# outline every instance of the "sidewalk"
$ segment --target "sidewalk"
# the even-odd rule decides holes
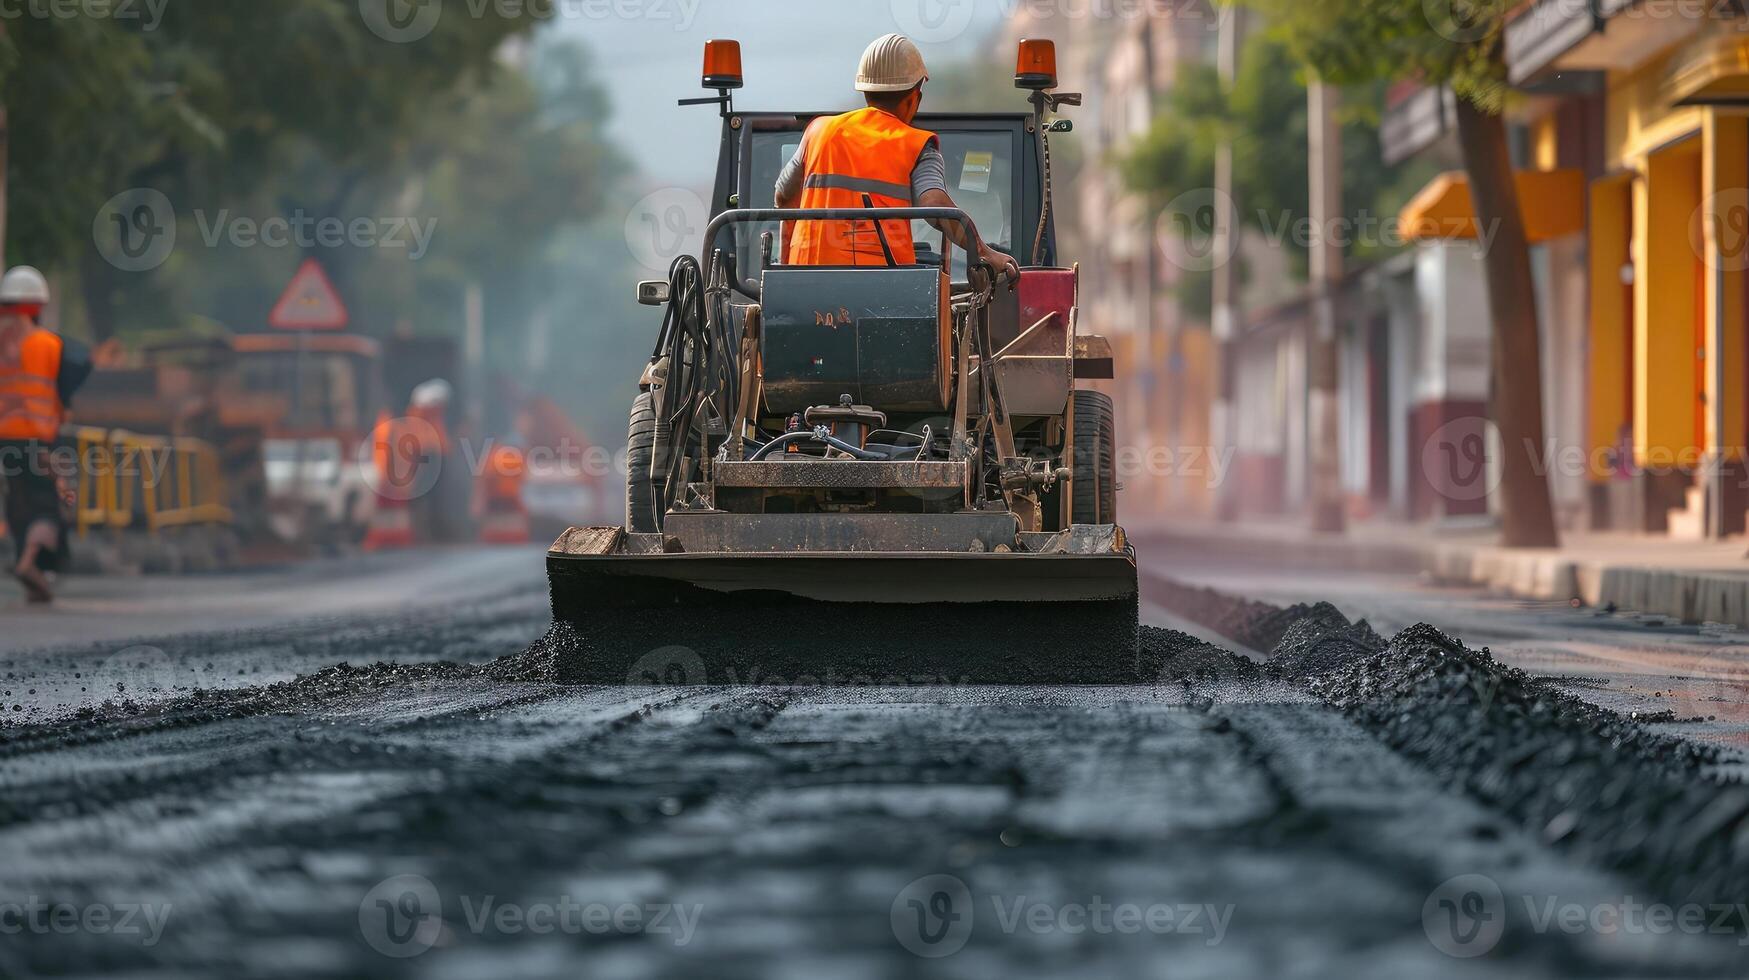
[[[1227,524],[1175,521],[1141,523],[1127,529],[1140,548],[1155,544],[1193,554],[1223,555],[1277,561],[1285,568],[1331,568],[1424,574],[1443,583],[1477,586],[1522,597],[1549,600],[1579,599],[1589,605],[1666,616],[1693,623],[1713,622],[1749,628],[1749,543],[1736,539],[1720,542],[1691,542],[1622,534],[1565,533],[1561,550],[1499,548],[1494,530],[1380,522],[1356,523],[1342,536],[1315,535],[1303,522],[1276,521]]]

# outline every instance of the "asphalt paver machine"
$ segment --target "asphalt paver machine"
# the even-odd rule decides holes
[[[667,281],[639,283],[640,302],[665,308],[659,338],[630,414],[626,525],[570,528],[548,552],[554,618],[575,632],[561,673],[585,682],[796,680],[1077,682],[1126,678],[1136,669],[1137,579],[1133,549],[1117,521],[1113,401],[1084,383],[1113,377],[1111,345],[1079,331],[1079,270],[1059,261],[1051,211],[1049,137],[1072,126],[1055,115],[1080,97],[1057,92],[1048,41],[1023,43],[1017,84],[1031,92],[1031,112],[919,116],[916,125],[939,135],[957,208],[776,209],[774,179],[816,114],[738,112],[730,99],[740,81],[738,48],[708,44],[706,82],[722,115],[721,152],[701,254],[677,258]],[[878,230],[874,217],[915,222],[916,265],[788,266],[782,256],[790,221],[824,221]],[[1023,266],[1018,282],[999,281],[979,259],[980,232]],[[930,225],[958,225],[973,248],[957,250]]]

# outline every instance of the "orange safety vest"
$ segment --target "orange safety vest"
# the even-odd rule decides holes
[[[0,364],[0,438],[49,442],[57,438],[66,414],[57,388],[62,363],[63,341],[59,335],[45,329],[34,329],[21,340],[17,363]]]
[[[386,410],[380,413],[378,421],[372,431],[373,454],[379,495],[399,501],[406,500],[417,481],[417,470],[420,460],[421,449],[417,435],[411,431],[405,419],[391,417]]]
[[[801,208],[863,208],[870,202],[877,207],[912,207],[911,176],[921,153],[935,135],[908,125],[884,110],[871,107],[828,118],[816,125],[807,140]],[[874,221],[797,221],[784,260],[793,265],[888,265]],[[879,221],[896,265],[915,265],[916,258],[909,220]]]
[[[524,480],[526,476],[526,463],[523,452],[514,447],[501,445],[494,448],[488,457],[483,475],[485,495],[488,505],[498,509],[521,510],[523,505],[522,494]]]

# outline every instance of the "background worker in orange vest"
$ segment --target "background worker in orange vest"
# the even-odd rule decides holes
[[[488,544],[520,544],[529,542],[530,530],[524,492],[527,475],[527,458],[523,450],[515,445],[500,442],[488,452],[477,484],[473,508],[474,517],[480,529],[480,542]]]
[[[6,485],[5,516],[16,553],[12,571],[31,603],[48,603],[54,598],[48,576],[61,569],[68,551],[66,504],[50,452],[58,439],[74,392],[93,370],[88,349],[39,326],[39,320],[51,297],[46,280],[37,269],[21,265],[0,277],[0,451]]]
[[[438,377],[413,388],[406,414],[406,430],[416,441],[417,484],[419,491],[410,500],[415,533],[422,544],[449,543],[460,539],[466,521],[468,501],[466,474],[463,468],[454,465],[451,456],[455,444],[450,431],[450,409],[455,396],[452,384]],[[463,478],[458,486],[457,476]]]
[[[957,207],[947,190],[945,159],[934,134],[910,126],[920,108],[923,85],[929,78],[921,51],[905,36],[891,33],[871,43],[862,56],[855,88],[864,95],[869,107],[836,116],[816,119],[805,131],[800,148],[778,177],[775,200],[780,208],[921,207]],[[796,265],[913,265],[916,261],[910,221],[879,221],[885,243],[874,222],[795,222],[783,261]],[[1013,258],[985,244],[980,257],[1002,275],[1015,280],[1019,268]],[[967,236],[957,223],[930,222],[954,244],[966,249]]]

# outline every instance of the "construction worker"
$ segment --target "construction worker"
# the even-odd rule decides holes
[[[49,603],[53,598],[49,576],[61,569],[68,550],[66,503],[51,457],[74,392],[89,376],[93,367],[88,349],[39,326],[42,313],[51,300],[46,278],[36,269],[20,265],[0,276],[0,438],[6,487],[5,518],[16,552],[12,572],[33,604]]]
[[[410,501],[418,491],[419,439],[409,431],[409,421],[405,418],[393,418],[385,408],[380,414],[370,436],[374,474],[371,484],[374,494],[374,504],[362,544],[364,551],[371,552],[412,547],[415,543]]]
[[[530,541],[530,530],[523,490],[527,475],[527,460],[522,448],[501,442],[488,451],[476,490],[473,512],[480,529],[480,541],[487,544],[521,544]]]
[[[868,107],[837,116],[817,118],[805,131],[799,150],[778,177],[775,199],[779,208],[958,207],[947,192],[946,163],[935,134],[910,126],[920,109],[923,85],[929,77],[921,52],[909,38],[891,33],[871,43],[862,56],[855,88],[864,95]],[[795,222],[783,261],[797,265],[915,265],[916,259],[910,221],[878,222]],[[984,244],[980,258],[1011,280],[1019,274],[1014,258]],[[967,248],[968,237],[957,222],[930,222],[958,247]]]
[[[440,377],[418,385],[411,393],[405,429],[416,442],[415,462],[419,470],[414,479],[419,491],[410,499],[415,533],[422,543],[448,542],[456,538],[459,521],[456,517],[454,474],[456,468],[448,465],[453,443],[449,428],[449,412],[454,395],[453,387]],[[460,509],[465,520],[466,494],[460,498]]]

